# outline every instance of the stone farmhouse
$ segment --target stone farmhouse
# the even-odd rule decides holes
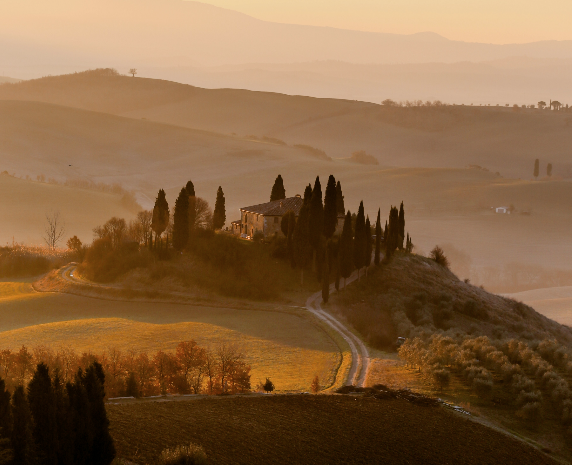
[[[276,234],[283,236],[281,229],[281,218],[289,211],[293,211],[297,218],[303,205],[303,200],[300,195],[293,197],[252,206],[241,208],[241,220],[231,222],[231,230],[233,234],[243,237],[253,237],[255,233],[261,232],[266,240]],[[341,234],[345,216],[339,213],[335,234]]]

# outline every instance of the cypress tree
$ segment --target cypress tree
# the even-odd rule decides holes
[[[340,214],[345,214],[344,196],[343,195],[340,181],[338,181],[336,187],[336,195],[337,213]]]
[[[535,178],[538,178],[539,174],[539,159],[536,159],[535,162],[534,167],[534,171],[533,173]]]
[[[63,383],[57,369],[53,381],[53,389],[55,401],[56,419],[56,423],[58,435],[58,446],[57,451],[58,461],[58,465],[73,465],[73,451],[74,447],[73,438],[74,437],[71,423],[71,419],[69,403]]]
[[[294,268],[295,264],[293,249],[293,236],[296,224],[296,217],[294,211],[287,211],[283,216],[281,222],[281,230],[284,235],[287,239],[287,244],[288,256]]]
[[[154,206],[151,227],[154,232],[156,236],[155,240],[157,240],[166,229],[169,223],[169,207],[166,199],[166,195],[164,189],[160,189]]]
[[[193,197],[195,197],[195,191],[194,184],[190,180],[186,183],[185,188],[186,192],[187,191],[188,196]]]
[[[324,203],[324,208],[323,233],[326,238],[329,239],[333,236],[336,230],[338,213],[336,182],[334,176],[330,174],[328,181],[325,194]]]
[[[322,299],[324,303],[328,303],[329,299],[330,277],[330,259],[329,244],[327,244],[325,248],[324,259],[322,271]]]
[[[36,463],[33,452],[34,448],[32,433],[32,420],[29,406],[23,386],[18,386],[14,392],[11,406],[13,422],[11,441],[13,452],[13,463],[20,465],[31,465]]]
[[[81,368],[76,376],[73,384],[68,382],[66,386],[66,390],[69,401],[69,419],[73,433],[72,462],[75,465],[87,465],[90,461],[93,444],[94,432],[90,412],[90,405],[88,395],[85,387],[82,381],[83,373]]]
[[[338,255],[340,266],[340,274],[344,279],[344,288],[345,286],[345,280],[351,275],[353,268],[353,241],[352,218],[351,213],[348,211],[346,215],[342,232],[340,239]]]
[[[398,244],[398,248],[402,251],[404,247],[405,231],[405,227],[404,206],[403,201],[402,201],[400,206],[399,213],[399,217]]]
[[[552,172],[553,168],[552,163],[548,163],[547,168],[547,176],[550,177],[552,176]]]
[[[312,248],[310,243],[309,228],[310,205],[303,205],[299,214],[298,220],[294,229],[293,238],[294,261],[296,265],[301,271],[301,283],[303,286],[304,271],[307,267],[312,255]]]
[[[188,209],[189,213],[188,223],[189,227],[189,238],[194,230],[196,219],[196,197],[194,185],[192,181],[188,181],[185,188],[187,192],[189,199],[189,205]]]
[[[305,204],[310,204],[312,196],[312,188],[311,184],[308,184],[308,186],[306,186],[304,193],[304,199],[303,197],[304,203]]]
[[[271,191],[270,200],[271,201],[281,200],[286,198],[286,194],[284,186],[283,180],[280,174],[279,174],[276,179]]]
[[[372,258],[373,240],[371,232],[371,226],[369,216],[366,218],[365,229],[365,234],[366,248],[365,257],[366,277],[368,269],[371,264]]]
[[[365,220],[363,201],[360,204],[356,218],[356,221],[354,237],[354,265],[358,271],[358,280],[359,278],[359,271],[365,264],[365,258],[367,243],[366,239]]]
[[[225,199],[223,191],[220,185],[217,192],[214,211],[213,216],[213,229],[222,229],[226,221],[226,216]]]
[[[309,229],[310,239],[310,243],[314,251],[314,272],[316,269],[316,261],[318,249],[320,245],[320,241],[322,236],[324,215],[322,200],[322,191],[319,177],[317,177],[312,192],[312,196],[310,204]]]
[[[392,206],[390,210],[389,222],[387,230],[386,245],[386,250],[387,258],[390,258],[392,256],[398,245],[399,221],[399,213],[397,208]]]
[[[12,420],[11,409],[10,404],[11,396],[10,392],[6,390],[6,386],[4,380],[0,378],[0,435],[6,438],[10,438],[12,430]]]
[[[176,201],[173,216],[173,247],[178,251],[183,250],[187,245],[189,237],[189,197],[186,188],[182,188]]]
[[[43,363],[38,364],[31,381],[28,386],[28,399],[30,411],[33,419],[33,436],[39,463],[57,465],[58,437],[55,398],[48,367]]]
[[[105,377],[102,366],[97,362],[93,362],[88,368],[82,378],[82,383],[85,388],[89,402],[89,409],[91,421],[93,429],[93,442],[91,450],[91,462],[98,465],[109,465],[115,457],[116,453],[115,447],[109,431],[109,422],[105,407],[105,394],[104,387]]]
[[[376,224],[376,229],[375,252],[375,256],[374,261],[375,265],[379,265],[380,263],[381,236],[382,234],[381,226],[380,213],[380,209],[378,209],[378,212]]]

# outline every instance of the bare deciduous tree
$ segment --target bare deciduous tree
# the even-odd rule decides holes
[[[201,229],[212,229],[213,216],[213,212],[209,205],[207,201],[200,197],[195,197],[194,202],[195,213],[194,218],[195,219],[194,224],[190,226],[192,230]]]
[[[133,74],[132,75],[134,78],[137,73],[137,69],[136,68],[132,68],[129,70],[129,74]]]
[[[62,238],[65,232],[65,224],[62,219],[60,215],[59,210],[48,214],[46,214],[46,224],[43,238],[46,243],[51,250],[55,249],[58,243]]]

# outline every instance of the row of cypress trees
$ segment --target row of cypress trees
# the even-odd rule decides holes
[[[180,251],[186,247],[195,226],[198,202],[195,191],[194,184],[190,180],[181,190],[176,200],[173,215],[173,220],[172,241],[174,249]],[[168,227],[170,218],[169,206],[166,199],[166,195],[164,190],[160,189],[154,206],[151,227],[155,233],[156,239],[161,236]],[[226,216],[225,197],[221,186],[218,187],[214,211],[212,217],[212,223],[213,229],[222,229],[226,221]]]
[[[115,457],[115,447],[109,432],[109,424],[104,402],[105,394],[104,387],[105,377],[102,366],[95,361],[84,371],[80,368],[73,383],[69,382],[64,386],[57,372],[52,380],[49,369],[44,363],[38,365],[31,381],[26,389],[22,386],[17,387],[12,395],[6,390],[4,380],[0,380],[0,464],[30,465],[109,465]]]
[[[382,242],[388,259],[392,256],[396,249],[411,251],[413,246],[408,233],[405,247],[405,217],[403,201],[399,210],[392,206],[383,232],[381,222],[381,212],[379,208],[375,228],[375,245],[373,240],[372,227],[369,217],[365,215],[363,201],[361,202],[355,215],[345,210],[344,199],[340,182],[330,174],[323,199],[320,178],[316,178],[313,188],[310,183],[306,188],[304,194],[304,201],[297,220],[294,212],[288,212],[282,217],[281,229],[287,239],[287,245],[292,265],[301,269],[301,279],[303,284],[304,270],[312,264],[323,284],[322,296],[326,303],[329,298],[329,285],[332,272],[336,274],[336,289],[339,289],[340,276],[347,280],[355,268],[359,271],[370,266],[373,254],[375,264],[379,265],[381,260]],[[285,199],[286,195],[282,177],[278,174],[271,193],[271,201]],[[334,236],[339,215],[345,215],[343,229],[339,237]]]

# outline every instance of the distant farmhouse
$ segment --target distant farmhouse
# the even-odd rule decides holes
[[[505,214],[509,214],[511,213],[511,209],[508,207],[504,207],[498,207],[495,209],[496,213]]]
[[[255,233],[261,232],[266,240],[276,234],[283,235],[281,228],[281,219],[288,211],[292,211],[298,217],[304,202],[300,195],[293,197],[252,206],[246,207],[240,209],[241,217],[240,221],[232,221],[231,228],[233,234],[243,237],[253,237]],[[335,234],[341,234],[343,226],[345,215],[339,213]]]

